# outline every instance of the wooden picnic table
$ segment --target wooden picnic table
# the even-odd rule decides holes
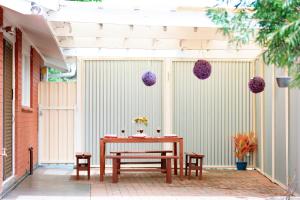
[[[183,138],[181,137],[167,137],[161,136],[163,137],[147,137],[143,138],[131,137],[116,137],[118,138],[105,137],[100,139],[100,181],[102,182],[104,179],[105,172],[106,152],[105,153],[106,148],[105,148],[107,143],[173,143],[173,155],[176,156],[178,155],[177,148],[178,143],[179,145],[179,155],[180,175],[180,179],[183,180],[183,153],[184,155],[183,148]],[[177,175],[177,159],[174,159],[174,174]]]

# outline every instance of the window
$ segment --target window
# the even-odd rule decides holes
[[[31,76],[30,57],[30,46],[27,41],[23,39],[22,56],[22,106],[27,107],[31,107]]]

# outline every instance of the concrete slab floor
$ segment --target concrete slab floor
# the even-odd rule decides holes
[[[99,169],[95,168],[91,171],[91,180],[88,180],[86,175],[81,176],[80,180],[76,180],[75,171],[71,168],[55,168],[43,167],[35,170],[34,175],[27,178],[16,188],[7,195],[4,199],[9,200],[47,200],[58,199],[70,200],[125,199],[131,200],[138,199],[164,199],[162,200],[187,199],[191,200],[196,199],[264,199],[275,196],[284,196],[285,192],[282,188],[270,181],[256,171],[215,170],[205,170],[202,181],[195,177],[190,180],[186,178],[182,181],[176,176],[173,176],[173,184],[166,184],[164,174],[158,173],[122,173],[118,184],[111,184],[111,174],[109,168],[104,182],[99,182]]]

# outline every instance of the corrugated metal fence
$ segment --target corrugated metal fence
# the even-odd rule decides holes
[[[200,152],[206,155],[205,165],[214,166],[233,166],[235,161],[232,136],[239,132],[255,131],[255,105],[254,96],[249,92],[248,82],[254,73],[254,63],[246,61],[215,61],[211,61],[213,69],[211,77],[204,81],[197,79],[193,74],[194,61],[173,61],[171,74],[172,78],[173,96],[172,100],[173,132],[184,137],[185,145],[185,151],[194,152]],[[162,102],[164,97],[163,85],[166,80],[162,80],[162,75],[164,64],[163,60],[81,60],[79,93],[80,101],[80,115],[81,130],[77,130],[81,137],[76,139],[76,144],[81,146],[78,150],[92,152],[92,164],[99,165],[99,139],[107,133],[116,134],[120,136],[134,135],[139,127],[132,122],[133,118],[140,116],[147,116],[150,120],[148,126],[144,128],[147,135],[157,135],[154,131],[158,128],[163,130],[163,124],[162,120],[163,110]],[[40,162],[45,163],[58,162],[56,163],[73,162],[74,152],[74,137],[76,98],[76,83],[41,83],[40,87],[41,131],[41,151]],[[161,144],[113,144],[107,146],[107,153],[111,150],[141,150],[162,149]],[[142,73],[148,70],[155,72],[157,76],[157,83],[151,87],[145,86],[141,80]],[[125,134],[121,133],[121,129],[125,129]]]
[[[162,90],[161,77],[163,61],[148,60],[83,60],[81,67],[81,84],[82,110],[83,133],[82,142],[84,145],[84,150],[92,153],[92,164],[99,164],[99,139],[108,133],[115,134],[123,136],[135,134],[138,127],[132,122],[133,118],[140,116],[146,116],[150,119],[149,124],[144,130],[149,135],[155,134],[154,131],[157,127],[162,128]],[[128,149],[126,150],[160,149],[159,144],[125,144],[113,144],[107,146],[107,153],[111,150],[119,150]],[[157,84],[151,87],[146,87],[141,80],[142,73],[148,70],[155,72],[157,76]],[[125,134],[120,133],[123,128],[125,130]]]
[[[193,70],[194,62],[177,61],[173,63],[174,84],[173,85],[174,89],[173,94],[173,129],[175,133],[184,137],[185,146],[185,150],[189,152],[200,152],[206,155],[205,165],[214,166],[233,166],[235,162],[233,143],[232,137],[239,132],[247,132],[253,130],[253,95],[249,93],[248,82],[253,73],[253,67],[251,62],[225,61],[211,61],[212,69],[212,73],[210,78],[206,80],[199,80],[193,74]]]

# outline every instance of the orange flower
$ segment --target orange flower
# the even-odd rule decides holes
[[[241,161],[243,161],[246,154],[253,152],[255,152],[257,148],[257,140],[254,133],[250,132],[252,133],[245,133],[247,134],[239,133],[235,136],[234,135],[235,152],[235,156]]]

